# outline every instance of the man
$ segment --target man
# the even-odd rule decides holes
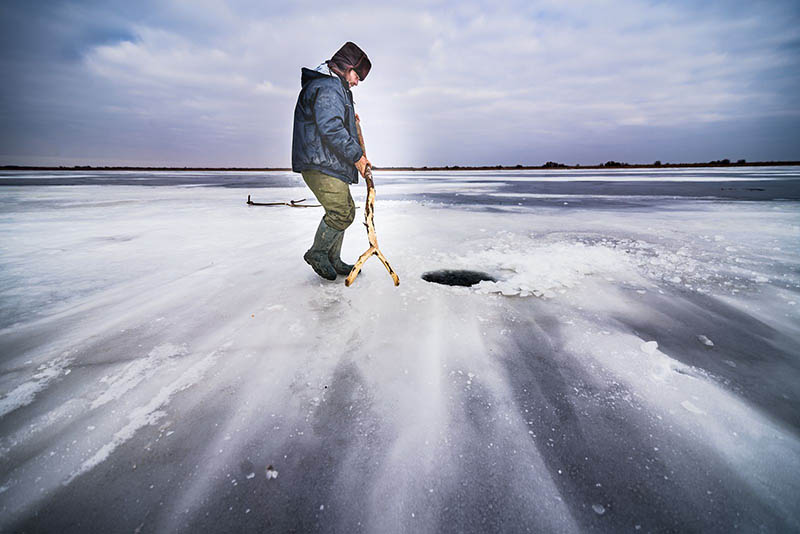
[[[340,255],[345,230],[351,225],[355,217],[355,205],[349,190],[349,184],[358,182],[358,172],[363,176],[369,163],[359,144],[353,98],[350,88],[366,78],[371,66],[368,56],[354,43],[348,41],[333,57],[313,70],[301,68],[301,89],[295,109],[292,154],[292,171],[301,173],[305,182],[325,209],[325,214],[319,224],[311,247],[304,255],[304,259],[320,277],[335,281],[337,274],[347,275],[353,266],[342,261]]]

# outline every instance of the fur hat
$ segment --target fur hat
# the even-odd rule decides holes
[[[371,68],[371,63],[367,55],[355,44],[349,41],[340,48],[328,62],[328,65],[342,77],[351,68],[355,70],[362,82],[367,76]]]

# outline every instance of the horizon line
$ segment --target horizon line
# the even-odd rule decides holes
[[[486,170],[534,170],[640,168],[722,167],[773,166],[785,166],[800,165],[800,161],[757,161],[751,162],[741,159],[735,162],[724,159],[707,162],[698,162],[662,163],[658,160],[653,163],[630,163],[611,161],[595,165],[570,165],[553,162],[548,162],[542,165],[450,165],[428,166],[371,166],[375,170],[397,171]],[[292,171],[291,167],[220,167],[202,166],[196,167],[180,166],[140,166],[106,165],[99,166],[87,165],[60,166],[48,165],[2,165],[0,170],[133,170],[168,171]]]

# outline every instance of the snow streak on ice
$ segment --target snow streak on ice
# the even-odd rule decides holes
[[[322,211],[245,206],[248,192],[257,201],[298,199],[310,196],[297,177],[286,173],[261,174],[95,173],[0,176],[0,402],[0,531],[252,531],[445,532],[800,531],[796,494],[800,494],[800,312],[797,305],[800,289],[800,168],[625,171],[376,173],[378,195],[375,220],[382,249],[402,279],[396,289],[378,261],[369,260],[353,287],[321,281],[302,260]],[[422,281],[421,274],[440,269],[483,270],[495,279],[464,288]],[[358,223],[347,234],[342,255],[351,261],[366,248],[365,232]],[[364,202],[362,185],[352,188],[358,205]]]

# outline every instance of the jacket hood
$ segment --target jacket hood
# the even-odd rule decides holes
[[[301,70],[301,86],[307,85],[311,80],[319,78],[330,77],[320,72],[303,67]]]
[[[346,82],[337,76],[332,76],[322,73],[318,71],[302,67],[301,70],[301,87],[305,87],[308,83],[315,79],[322,78],[331,78],[339,80],[345,88],[349,91],[349,88]]]

